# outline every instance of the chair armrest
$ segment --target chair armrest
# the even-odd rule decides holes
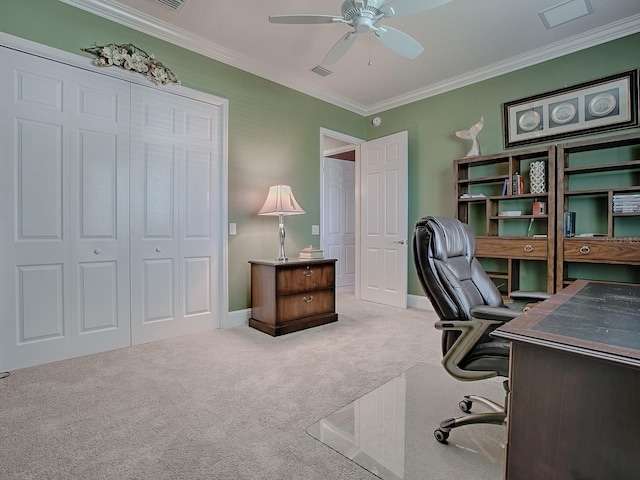
[[[440,321],[435,323],[435,329],[449,331],[449,330],[462,332],[451,347],[447,352],[441,362],[444,367],[453,377],[463,381],[469,381],[489,378],[497,376],[497,372],[493,371],[476,371],[462,370],[459,366],[460,363],[490,327],[504,323],[500,321],[474,319],[470,321]]]
[[[540,301],[546,300],[553,295],[547,292],[537,291],[512,291],[509,296],[512,300],[527,300],[531,302]]]
[[[470,314],[474,319],[497,320],[502,322],[506,322],[520,315],[523,312],[505,307],[495,307],[484,305],[479,305],[470,309]]]

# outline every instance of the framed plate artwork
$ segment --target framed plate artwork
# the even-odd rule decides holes
[[[616,129],[626,128],[638,125],[638,70],[632,70],[600,79],[503,104],[502,109],[505,148],[518,146],[572,136],[582,135]]]

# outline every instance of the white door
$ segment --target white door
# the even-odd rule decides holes
[[[408,212],[407,199],[408,177],[407,171],[408,159],[407,149],[408,135],[405,131],[362,144],[360,162],[360,231],[361,299],[403,308],[407,307],[407,244]]]
[[[132,92],[131,205],[132,342],[138,344],[178,335],[208,330],[219,326],[217,288],[223,268],[218,262],[220,234],[214,230],[222,210],[219,192],[221,165],[221,108],[216,106],[145,87],[133,85]]]
[[[129,128],[129,83],[0,47],[1,78],[0,101],[0,258],[0,370],[9,370],[130,345],[129,309],[128,178]]]
[[[326,258],[337,258],[336,267],[336,287],[351,286],[355,284],[355,256],[356,252],[355,237],[355,162],[325,157],[323,161],[323,196],[324,202],[322,227],[323,248]]]

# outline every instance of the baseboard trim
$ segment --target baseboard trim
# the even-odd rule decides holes
[[[240,310],[229,312],[226,318],[222,320],[221,324],[221,328],[230,328],[243,326],[247,326],[251,315],[251,309],[243,309],[245,310]]]

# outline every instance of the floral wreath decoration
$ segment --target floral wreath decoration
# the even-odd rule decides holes
[[[111,44],[103,46],[95,45],[81,50],[98,56],[93,62],[99,66],[118,66],[125,69],[140,73],[144,75],[157,85],[176,84],[182,83],[173,72],[157,60],[153,54],[149,55],[144,51],[132,44],[125,44],[121,45]]]

